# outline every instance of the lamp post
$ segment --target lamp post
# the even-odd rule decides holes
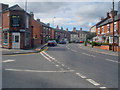
[[[113,14],[112,12],[113,16],[113,52],[114,50],[114,0],[113,1]]]
[[[54,26],[54,20],[56,17],[54,15],[53,20],[53,28]]]

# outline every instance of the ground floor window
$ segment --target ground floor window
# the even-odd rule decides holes
[[[109,43],[112,44],[113,42],[113,37],[109,37]],[[117,43],[117,37],[114,37],[114,43]]]
[[[120,45],[120,36],[119,38],[119,47]]]
[[[3,43],[4,45],[8,45],[8,40],[7,31],[6,31],[4,32],[3,33]]]

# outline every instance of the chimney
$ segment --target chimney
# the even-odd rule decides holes
[[[59,26],[57,25],[56,29],[59,29]]]
[[[116,16],[118,11],[114,10],[114,16]],[[113,18],[113,9],[111,12],[111,18]]]
[[[61,27],[61,30],[63,30],[63,27]]]
[[[40,22],[40,19],[37,19],[38,22]]]
[[[66,31],[68,31],[68,28],[66,28]]]
[[[107,14],[107,18],[110,18],[109,13],[108,11]]]
[[[80,31],[82,31],[82,28],[80,28]]]
[[[73,32],[76,32],[76,27],[74,27],[73,30]]]
[[[48,28],[50,25],[50,23],[47,23]]]
[[[34,16],[33,12],[30,12],[30,14],[32,17],[33,19],[34,17]]]

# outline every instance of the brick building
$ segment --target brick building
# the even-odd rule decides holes
[[[113,18],[112,20],[113,15],[113,11],[111,11],[111,15],[110,18],[109,18],[97,26],[96,33],[96,34],[98,38],[98,40],[100,40],[105,43],[108,42],[110,43],[108,44],[113,44]],[[116,45],[119,49],[120,43],[120,14],[117,14],[117,11],[114,11],[114,16],[115,14],[114,20],[115,18],[114,25],[114,39],[115,47]]]
[[[9,7],[7,6],[9,5],[5,4],[0,3],[0,47],[2,47],[2,12],[6,9]]]
[[[63,39],[67,39],[69,42],[70,38],[70,33],[68,32],[68,28],[65,30],[63,30],[62,26],[60,30],[58,24],[56,28],[52,30],[52,38],[57,40],[57,42],[58,42]]]
[[[19,48],[17,49],[21,48],[20,49],[30,48],[31,46],[31,29],[32,31],[31,26],[31,18],[30,14],[29,14],[20,7],[17,5],[15,5],[11,7],[6,9],[2,12],[2,47],[7,48]]]

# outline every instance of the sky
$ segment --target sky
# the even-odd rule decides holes
[[[98,2],[98,1],[91,2],[87,1],[82,2],[84,1],[77,2],[79,1],[74,2],[73,0],[69,1],[69,2],[64,0],[64,1],[62,0],[62,2],[57,2],[53,0],[49,1],[51,0],[45,2],[41,1],[35,1],[37,0],[31,1],[27,0],[27,12],[32,12],[34,13],[34,17],[35,19],[39,18],[40,20],[41,21],[45,23],[51,23],[49,24],[53,27],[59,26],[59,28],[63,27],[63,29],[64,29],[68,28],[70,32],[71,31],[73,30],[73,27],[76,27],[77,30],[80,30],[81,27],[84,30],[89,31],[91,26],[95,25],[96,23],[100,21],[101,17],[106,17],[106,13],[111,11],[112,7],[112,3],[111,1],[107,2],[104,0],[103,2],[101,1]],[[13,6],[13,5],[17,4],[24,9],[25,9],[25,1],[12,0],[11,1],[7,0],[0,0],[0,2],[7,4],[9,4],[9,6]],[[115,4],[115,10],[118,10],[118,1],[116,1]]]

